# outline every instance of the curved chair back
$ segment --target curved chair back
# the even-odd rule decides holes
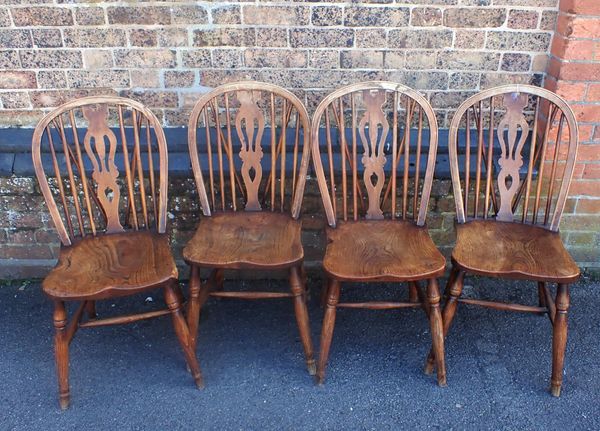
[[[294,94],[276,85],[259,82],[247,81],[226,84],[218,87],[200,98],[195,105],[189,120],[188,142],[193,171],[203,213],[207,217],[214,211],[238,210],[253,211],[266,210],[288,212],[295,218],[299,216],[310,156],[309,135],[309,119],[304,105]]]
[[[165,233],[167,194],[168,168],[167,149],[164,133],[156,116],[142,104],[133,100],[117,97],[92,96],[77,99],[62,105],[44,116],[35,129],[32,141],[32,155],[35,172],[51,216],[63,245],[70,245],[77,238],[90,234],[122,232],[126,229],[154,229],[160,233]]]
[[[482,91],[463,102],[456,112],[450,126],[449,147],[451,172],[458,222],[463,223],[469,218],[494,218],[499,221],[528,223],[541,226],[557,232],[564,208],[576,158],[578,142],[578,130],[575,117],[571,109],[563,99],[549,90],[529,85],[508,85]]]
[[[432,185],[438,141],[438,127],[434,112],[427,100],[417,92],[403,85],[390,82],[364,82],[346,86],[331,93],[319,104],[313,117],[311,133],[313,158],[319,186],[329,226],[335,226],[338,219],[346,220],[395,218],[411,219],[419,225],[424,225]]]

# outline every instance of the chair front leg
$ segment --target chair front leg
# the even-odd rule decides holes
[[[563,377],[564,361],[567,338],[567,323],[569,303],[569,286],[566,284],[558,284],[556,299],[556,313],[553,325],[553,336],[552,347],[553,355],[551,385],[551,392],[553,396],[558,397],[560,396]]]
[[[201,286],[200,273],[199,269],[196,265],[192,265],[190,273],[189,290],[189,300],[187,308],[187,323],[190,335],[190,345],[193,351],[196,352],[197,336],[199,324],[200,302],[200,292]]]
[[[437,279],[429,279],[427,286],[427,298],[430,312],[429,315],[433,350],[435,358],[435,363],[437,370],[437,375],[438,385],[442,387],[446,386],[446,372],[445,365],[444,342],[443,326],[440,308],[440,297]]]
[[[191,335],[185,319],[181,311],[181,304],[180,304],[175,290],[172,284],[167,284],[164,289],[165,299],[172,316],[175,332],[184,351],[185,358],[198,388],[203,388],[204,386],[200,368],[196,356],[195,351],[192,347],[191,340]]]
[[[325,370],[327,363],[335,324],[336,312],[336,307],[339,300],[341,283],[337,280],[330,280],[328,284],[328,291],[326,307],[323,322],[321,336],[319,357],[317,371],[317,384],[324,384]]]
[[[447,301],[443,309],[442,317],[443,327],[443,335],[446,337],[456,312],[458,304],[458,299],[462,292],[465,274],[465,272],[453,267],[448,283],[445,290],[448,297]],[[424,372],[427,374],[432,374],[435,366],[435,352],[431,348],[425,365]]]
[[[55,308],[53,316],[55,331],[54,343],[55,349],[55,357],[57,372],[59,391],[59,402],[62,410],[66,410],[69,406],[70,401],[69,378],[69,342],[66,329],[67,325],[67,316],[64,301],[55,301]]]
[[[316,372],[316,365],[313,354],[313,347],[310,330],[308,312],[305,299],[305,292],[304,285],[301,278],[300,272],[298,267],[293,267],[290,271],[290,285],[293,297],[296,318],[305,355],[307,368],[310,375],[314,375]]]

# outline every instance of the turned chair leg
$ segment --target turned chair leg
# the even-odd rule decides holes
[[[67,315],[64,303],[63,301],[55,301],[55,308],[53,318],[55,330],[55,336],[54,340],[55,348],[55,357],[57,372],[59,391],[59,401],[61,409],[66,410],[69,406],[70,401],[69,378],[69,342],[66,331],[67,323]]]
[[[567,323],[569,303],[569,286],[566,284],[558,284],[556,299],[556,312],[553,325],[553,332],[552,351],[553,355],[551,385],[551,392],[553,396],[558,397],[560,396],[563,377],[564,361],[567,338]]]
[[[331,280],[327,278],[325,279],[324,279],[321,287],[320,296],[320,305],[323,309],[324,308],[326,307],[327,303],[328,294],[331,282]]]
[[[200,368],[196,356],[195,351],[192,347],[191,342],[191,335],[187,324],[181,311],[181,305],[178,300],[176,292],[173,286],[169,284],[164,287],[165,300],[172,316],[175,332],[184,351],[185,358],[196,384],[198,388],[203,388],[204,386]]]
[[[442,318],[440,310],[440,297],[437,279],[429,279],[427,286],[427,297],[430,313],[429,312],[433,351],[435,358],[435,363],[437,371],[437,375],[438,385],[442,387],[446,386],[446,372],[445,365],[444,342],[444,338]]]
[[[324,383],[325,374],[325,370],[327,363],[335,324],[336,312],[336,307],[339,300],[341,283],[337,280],[329,280],[328,287],[327,302],[323,322],[321,336],[319,357],[317,371],[317,383],[321,385]]]
[[[87,301],[85,307],[88,317],[91,320],[96,319],[97,316],[95,304],[95,301]]]
[[[310,375],[314,375],[316,372],[316,366],[313,354],[313,347],[310,330],[308,312],[305,299],[305,289],[301,277],[299,267],[294,267],[290,269],[290,285],[293,297],[296,318],[303,347],[308,371]]]
[[[190,274],[189,287],[189,300],[187,308],[187,323],[190,335],[190,347],[195,353],[196,349],[198,328],[199,326],[200,302],[200,291],[201,287],[200,272],[198,266],[192,265]]]
[[[447,301],[443,309],[442,317],[443,327],[443,336],[446,337],[457,309],[458,303],[457,301],[462,292],[465,272],[456,268],[453,268],[445,290],[448,297]],[[427,374],[432,374],[435,366],[435,352],[431,348],[425,365],[424,372]]]

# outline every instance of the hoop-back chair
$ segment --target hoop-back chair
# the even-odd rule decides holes
[[[323,384],[334,327],[337,308],[393,309],[411,307],[422,307],[429,318],[438,369],[438,384],[443,387],[446,383],[442,326],[437,278],[444,273],[445,260],[432,241],[425,225],[428,204],[433,179],[438,139],[437,122],[432,108],[424,97],[406,86],[389,82],[364,82],[343,87],[330,94],[319,104],[314,115],[311,130],[313,161],[328,223],[327,234],[328,243],[322,266],[328,278],[326,303],[317,373],[318,383]],[[341,282],[407,282],[417,293],[417,300],[408,302],[379,301],[363,302],[339,302]],[[419,283],[427,279],[427,295],[423,292]]]
[[[563,245],[558,230],[574,168],[578,143],[578,130],[574,114],[566,102],[551,91],[528,85],[507,85],[486,90],[469,98],[458,109],[450,125],[449,148],[451,172],[457,217],[457,240],[452,255],[452,271],[446,289],[447,302],[443,310],[444,334],[448,331],[459,302],[503,310],[548,314],[553,327],[551,393],[560,396],[567,334],[568,286],[579,278],[579,269]],[[535,306],[466,298],[461,298],[464,278],[467,273],[484,276],[537,281],[539,304]],[[558,283],[556,299],[552,298],[547,283]],[[431,351],[426,366],[426,373],[434,369],[433,355]]]
[[[57,265],[42,282],[42,289],[54,302],[55,351],[61,408],[66,409],[70,402],[69,380],[69,345],[78,328],[127,323],[168,314],[172,315],[176,334],[184,350],[186,361],[198,386],[202,387],[202,378],[194,351],[191,347],[189,331],[181,310],[181,292],[177,282],[178,274],[165,231],[167,195],[167,150],[164,133],[155,115],[140,103],[123,97],[83,97],[62,105],[45,116],[37,125],[32,138],[32,153],[35,172],[50,214],[62,244]],[[168,309],[99,319],[95,310],[95,301],[136,294],[156,288],[163,288]],[[69,323],[65,305],[66,301],[81,301]],[[89,319],[83,319],[86,309]]]
[[[190,116],[188,138],[191,161],[203,216],[193,237],[184,248],[183,257],[191,267],[188,321],[195,346],[200,310],[208,296],[224,298],[255,299],[293,298],[297,322],[309,372],[315,374],[315,365],[306,304],[305,281],[299,217],[310,155],[309,136],[309,119],[304,105],[294,94],[278,86],[259,82],[246,81],[222,85],[199,99]],[[237,291],[223,291],[223,270],[288,270],[291,292]],[[210,274],[205,284],[200,281],[200,268],[209,268]]]

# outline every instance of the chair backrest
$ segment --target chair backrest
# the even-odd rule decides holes
[[[330,227],[335,225],[337,219],[383,219],[386,215],[391,218],[412,219],[419,225],[424,225],[432,185],[438,141],[438,127],[434,112],[427,100],[417,92],[403,85],[390,82],[363,82],[343,87],[326,96],[318,106],[313,117],[311,134],[313,159],[323,203]],[[359,160],[358,151],[363,154]],[[348,202],[350,195],[353,202]]]
[[[239,210],[252,211],[266,210],[288,212],[295,218],[299,217],[310,156],[309,135],[309,117],[303,104],[294,94],[276,85],[259,82],[245,81],[219,86],[199,99],[190,116],[188,131],[188,142],[193,171],[203,214],[209,217],[213,211]],[[207,179],[208,185],[208,194],[205,185]]]
[[[127,229],[153,229],[161,233],[165,232],[166,220],[168,168],[167,151],[164,133],[156,116],[141,103],[128,99],[117,97],[94,96],[76,99],[57,108],[42,118],[34,131],[32,142],[32,153],[34,168],[42,192],[61,241],[65,245],[70,245],[75,238],[92,234],[121,232]]]
[[[578,128],[573,112],[564,100],[549,90],[528,85],[507,85],[486,90],[471,97],[461,104],[454,116],[450,126],[449,147],[451,173],[458,221],[463,224],[468,217],[485,219],[494,218],[499,221],[528,223],[541,226],[557,232],[566,201],[569,186],[572,178],[578,145]]]

